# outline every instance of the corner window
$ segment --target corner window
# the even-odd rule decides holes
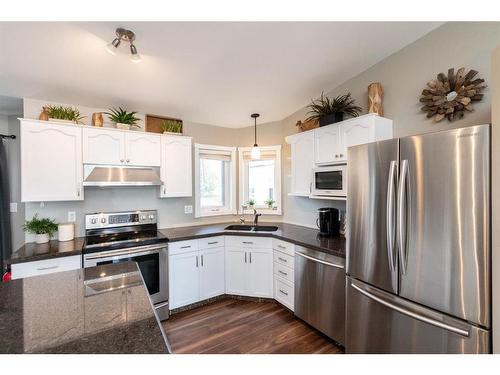
[[[232,147],[214,146],[209,145],[195,144],[195,217],[214,216],[232,214],[236,214],[236,197],[235,190],[236,183],[235,160],[236,148]]]
[[[251,147],[239,148],[239,198],[241,207],[239,212],[251,213],[253,208],[264,214],[272,214],[281,215],[281,145],[271,146],[260,147],[261,151],[261,158],[258,160],[251,160]]]

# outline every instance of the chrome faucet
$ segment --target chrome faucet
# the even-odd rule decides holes
[[[253,209],[254,213],[254,217],[253,222],[254,226],[257,226],[258,224],[258,218],[263,214],[257,213],[256,209]]]
[[[243,204],[241,207],[241,215],[239,216],[239,220],[240,224],[245,224],[245,219],[244,212],[246,208],[245,204],[244,206]]]

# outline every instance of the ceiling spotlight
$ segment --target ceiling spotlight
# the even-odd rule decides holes
[[[137,49],[133,43],[135,39],[135,35],[132,31],[125,29],[121,28],[117,28],[115,32],[116,38],[110,43],[106,45],[106,50],[112,54],[116,56],[116,52],[122,41],[130,43],[130,60],[135,63],[141,62],[141,58],[137,51]]]

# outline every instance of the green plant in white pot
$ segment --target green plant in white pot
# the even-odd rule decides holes
[[[118,109],[114,108],[109,109],[110,112],[104,112],[108,116],[111,121],[115,123],[117,128],[122,129],[128,130],[132,127],[141,128],[137,123],[140,119],[134,116],[138,113],[136,112],[128,112],[120,107]]]
[[[23,230],[29,233],[35,234],[35,242],[40,244],[49,242],[50,239],[57,230],[58,226],[54,220],[46,218],[39,219],[36,213],[31,220],[27,220],[23,226]]]
[[[273,209],[274,204],[275,202],[276,201],[271,198],[269,198],[265,200],[265,204],[267,205],[269,209]]]
[[[254,207],[256,203],[255,199],[252,198],[248,200],[247,205],[250,209],[254,209]]]

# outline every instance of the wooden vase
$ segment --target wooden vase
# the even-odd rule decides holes
[[[98,127],[102,127],[103,125],[103,117],[102,112],[96,112],[98,113],[93,113],[92,118],[92,125]]]
[[[46,121],[50,120],[49,119],[49,108],[47,107],[42,107],[42,111],[39,116],[39,120]]]
[[[375,113],[383,117],[383,105],[382,107],[383,89],[381,83],[377,82],[373,82],[368,87],[368,113]]]

